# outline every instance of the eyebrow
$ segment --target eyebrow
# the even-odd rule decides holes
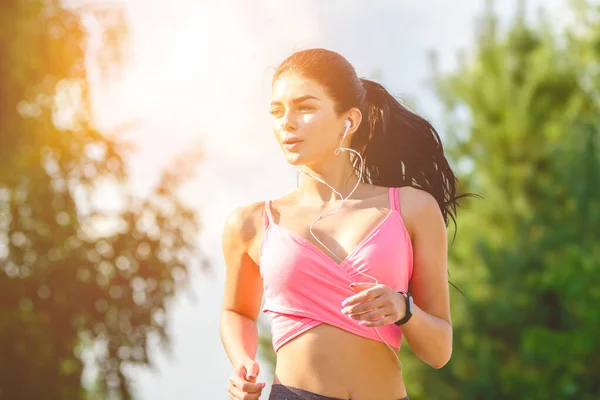
[[[294,104],[297,104],[307,100],[315,99],[313,100],[319,100],[318,98],[310,95],[305,95],[293,99],[290,101]],[[275,101],[271,103],[271,106],[275,105],[279,105],[282,103],[278,101]]]

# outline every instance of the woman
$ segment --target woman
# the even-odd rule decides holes
[[[277,69],[273,79],[271,112],[274,124],[274,132],[288,162],[302,171],[297,189],[277,199],[241,207],[230,214],[223,233],[223,249],[227,270],[220,336],[234,369],[228,388],[231,399],[258,399],[265,384],[257,381],[260,369],[255,359],[258,345],[257,318],[264,295],[264,310],[271,315],[273,343],[278,358],[270,399],[323,399],[392,400],[408,398],[397,356],[403,334],[414,353],[430,366],[441,369],[451,357],[452,340],[447,273],[447,244],[446,227],[449,217],[454,219],[456,208],[456,179],[444,156],[440,139],[430,124],[401,105],[380,84],[358,77],[350,63],[337,53],[322,49],[312,49],[291,54]]]

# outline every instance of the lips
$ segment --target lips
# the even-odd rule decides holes
[[[292,136],[287,136],[283,141],[283,148],[287,150],[285,151],[296,152],[299,147],[302,141],[302,140],[296,137]]]
[[[287,137],[283,140],[283,144],[286,145],[292,145],[301,142],[302,140],[296,137]]]

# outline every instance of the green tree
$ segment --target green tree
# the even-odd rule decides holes
[[[132,398],[132,390],[124,368],[126,364],[150,365],[148,338],[155,334],[167,345],[167,301],[184,288],[189,267],[198,261],[205,266],[196,247],[196,235],[199,228],[198,217],[177,198],[177,190],[190,174],[196,157],[191,154],[173,163],[147,197],[139,197],[129,191],[125,161],[128,146],[116,139],[117,132],[99,132],[94,125],[90,102],[90,77],[87,65],[91,62],[99,66],[106,80],[118,69],[127,32],[122,11],[113,6],[78,8],[68,8],[58,0],[4,0],[0,5],[0,399],[78,399],[90,397],[82,385],[82,351],[95,346],[101,350],[94,353],[99,375],[94,391],[100,398]],[[86,21],[93,24],[101,39],[98,52],[93,52]],[[102,207],[103,199],[110,198],[120,204],[117,210]]]
[[[600,397],[600,345],[598,333],[600,318],[600,247],[598,240],[600,221],[600,136],[600,73],[600,40],[599,9],[583,4],[580,16],[588,17],[586,24],[580,19],[575,31],[553,32],[551,22],[542,18],[533,25],[527,23],[521,11],[506,34],[502,34],[492,11],[488,11],[480,26],[475,55],[449,76],[438,76],[437,87],[448,113],[447,149],[459,172],[463,190],[480,194],[485,200],[469,200],[459,212],[457,240],[451,248],[451,276],[467,297],[453,296],[454,334],[454,355],[448,366],[439,372],[424,368],[407,356],[410,394],[414,399],[596,399]]]

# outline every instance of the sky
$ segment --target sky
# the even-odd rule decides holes
[[[481,15],[486,2],[479,0],[461,0],[460,6],[446,0],[409,1],[323,0],[282,1],[112,0],[125,7],[130,30],[127,58],[118,80],[95,86],[93,93],[97,124],[104,129],[110,129],[132,120],[138,124],[123,136],[137,148],[129,161],[132,185],[138,193],[145,193],[156,180],[159,173],[173,157],[200,143],[204,155],[195,177],[184,189],[182,197],[200,213],[204,226],[197,242],[212,264],[210,274],[192,273],[190,284],[193,295],[183,294],[170,303],[170,333],[172,340],[170,352],[153,345],[152,355],[157,368],[133,368],[129,370],[138,400],[175,399],[227,399],[227,381],[232,370],[219,337],[219,317],[224,281],[224,265],[221,253],[221,233],[226,216],[232,209],[251,202],[278,197],[296,187],[296,172],[287,165],[272,134],[269,112],[270,80],[273,69],[292,52],[312,47],[324,47],[341,53],[354,65],[360,77],[380,76],[384,84],[398,97],[411,101],[419,113],[436,124],[443,138],[440,105],[428,84],[431,74],[428,58],[429,51],[437,51],[442,71],[451,72],[456,66],[456,55],[459,50],[472,51],[477,18]],[[531,17],[542,3],[557,25],[570,22],[565,0],[529,0],[528,9]],[[516,11],[517,0],[496,1],[495,8],[503,21],[509,21]],[[263,370],[258,379],[268,384],[261,398],[267,399],[272,377],[261,359]]]

